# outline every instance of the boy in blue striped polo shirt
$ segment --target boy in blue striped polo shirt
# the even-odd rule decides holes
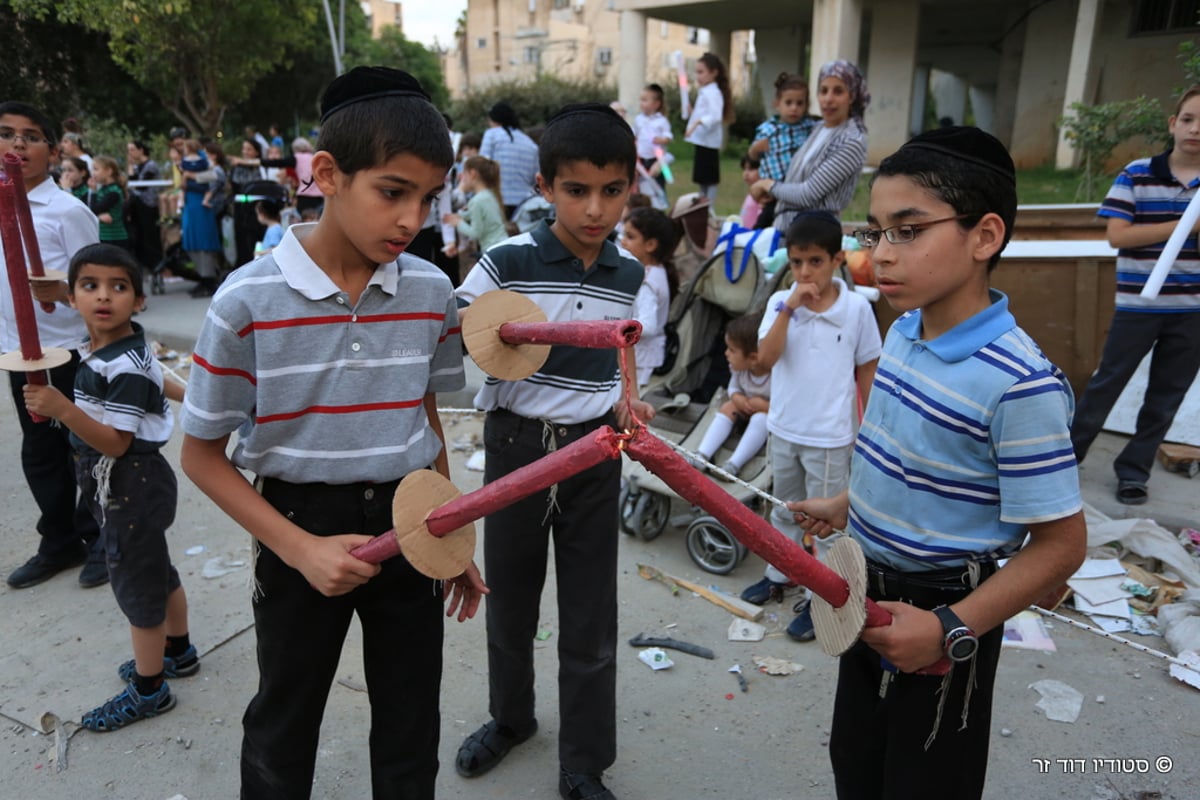
[[[455,768],[464,778],[484,774],[535,731],[533,644],[551,540],[555,550],[559,620],[559,794],[567,800],[610,800],[613,796],[600,779],[616,757],[616,580],[619,461],[608,461],[486,517],[484,541],[485,568],[491,590],[486,608],[491,719],[466,739],[459,750]],[[628,319],[645,271],[639,262],[607,239],[620,219],[634,181],[636,151],[631,128],[608,106],[596,103],[565,107],[547,123],[540,145],[539,188],[555,208],[555,219],[489,248],[456,291],[464,306],[494,288],[517,291],[533,299],[551,321]],[[638,398],[633,348],[626,348],[626,371],[619,371],[617,351],[555,346],[544,365],[528,379],[512,382],[488,378],[474,404],[488,412],[484,432],[486,451],[485,482],[491,482],[585,436],[605,424],[629,428],[634,414],[646,421],[654,415],[653,407]]]
[[[870,251],[881,291],[893,307],[906,312],[889,330],[854,453],[848,493],[791,504],[802,526],[821,537],[844,527],[867,557],[868,594],[894,616],[890,626],[864,629],[860,641],[841,657],[830,750],[839,800],[893,797],[980,798],[986,771],[992,696],[1004,621],[1061,584],[1081,563],[1087,543],[1076,466],[1069,437],[1072,395],[1064,376],[1015,323],[1003,294],[989,287],[988,276],[1010,236],[1016,209],[1015,169],[1001,142],[976,128],[951,127],[920,134],[882,162],[872,185],[868,228],[855,234]],[[953,665],[944,677],[914,674],[945,657]],[[1012,557],[997,571],[996,558]]]
[[[373,796],[433,799],[438,765],[443,587],[398,556],[378,566],[355,559],[349,551],[392,528],[392,497],[401,477],[430,466],[450,478],[435,394],[464,386],[460,332],[451,282],[436,266],[403,252],[421,229],[453,158],[444,121],[414,78],[384,67],[359,67],[335,79],[323,94],[319,151],[312,156],[313,177],[326,202],[318,223],[293,225],[273,252],[239,269],[214,297],[197,343],[184,413],[183,469],[194,482],[256,539],[254,610],[261,683],[243,718],[240,796],[256,800],[310,797],[321,721],[348,627],[356,613],[362,626],[364,667],[371,709],[370,758]],[[484,587],[473,565],[444,588],[460,620],[473,615]],[[227,440],[236,429],[240,437],[231,457],[226,455]],[[252,485],[237,468],[257,474]]]
[[[1115,180],[1097,215],[1107,219],[1106,235],[1111,245],[1118,248],[1115,310],[1098,367],[1089,380],[1071,430],[1077,459],[1082,463],[1112,409],[1144,357],[1152,352],[1147,385],[1132,436],[1113,462],[1117,480],[1116,500],[1126,505],[1142,505],[1149,499],[1148,483],[1156,455],[1200,369],[1200,223],[1193,225],[1156,298],[1141,297],[1141,292],[1165,244],[1200,187],[1200,84],[1184,91],[1168,124],[1174,145],[1162,154],[1130,162]]]

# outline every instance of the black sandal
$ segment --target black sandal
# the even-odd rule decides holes
[[[584,773],[576,773],[560,768],[559,794],[565,800],[615,800],[615,796],[602,782],[600,776]]]
[[[485,773],[497,765],[508,753],[514,747],[530,738],[537,731],[537,723],[535,719],[527,732],[520,734],[506,727],[501,726],[494,720],[490,720],[464,740],[458,751],[455,763],[456,772],[463,777],[476,777]]]
[[[1126,480],[1119,481],[1116,498],[1121,503],[1127,505],[1140,505],[1145,504],[1148,500],[1148,489],[1146,484],[1138,481]]]

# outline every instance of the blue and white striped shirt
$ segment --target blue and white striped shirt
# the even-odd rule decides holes
[[[1116,310],[1152,313],[1200,312],[1200,245],[1195,234],[1187,237],[1157,298],[1142,298],[1140,293],[1167,240],[1135,248],[1120,248],[1118,252],[1116,283]],[[1151,158],[1140,159],[1129,163],[1115,180],[1098,213],[1099,217],[1125,219],[1136,226],[1178,221],[1200,186],[1200,178],[1193,178],[1185,187],[1170,171],[1168,151]]]
[[[850,491],[850,531],[870,559],[904,571],[925,571],[961,565],[974,556],[1010,554],[1019,546],[1029,525],[1064,518],[1081,509],[1076,461],[1068,432],[1074,400],[1064,374],[1046,358],[1008,312],[1006,296],[992,289],[992,305],[931,342],[920,339],[921,312],[910,312],[895,322],[887,336],[852,461]]]
[[[539,170],[537,145],[520,129],[506,129],[502,127],[490,127],[483,135],[479,154],[496,162],[500,165],[501,195],[505,206],[516,206],[534,192],[536,176]]]

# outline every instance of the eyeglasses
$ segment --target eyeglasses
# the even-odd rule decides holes
[[[918,232],[928,227],[941,223],[961,220],[971,215],[961,214],[956,216],[924,222],[898,225],[884,229],[872,228],[866,228],[855,230],[854,235],[859,244],[866,248],[874,248],[885,237],[890,244],[905,244],[914,240]]]
[[[39,134],[31,132],[20,133],[10,129],[0,129],[0,141],[7,142],[12,142],[19,138],[28,145],[38,145],[48,142],[47,138]]]

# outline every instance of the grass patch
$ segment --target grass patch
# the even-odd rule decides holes
[[[1052,165],[1017,171],[1018,202],[1022,204],[1064,204],[1102,201],[1110,185],[1103,180],[1093,197],[1085,198],[1078,193],[1082,177],[1082,170],[1057,170]],[[716,214],[721,217],[738,214],[749,187],[742,181],[739,160],[732,158],[721,158],[721,176],[715,208]],[[671,166],[676,181],[666,188],[672,204],[681,195],[696,191],[697,187],[691,180],[693,161],[689,154],[677,157]],[[866,220],[869,203],[869,176],[863,175],[859,182],[853,199],[841,216],[845,220]]]

